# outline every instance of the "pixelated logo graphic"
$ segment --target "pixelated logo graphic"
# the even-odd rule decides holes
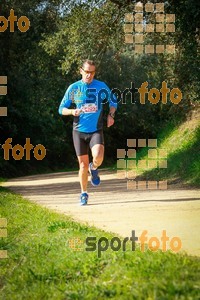
[[[146,171],[155,168],[167,168],[167,149],[157,149],[157,139],[127,139],[127,149],[117,149],[117,178],[122,179],[127,179],[127,189],[139,190],[154,189],[164,190],[167,189],[167,181],[139,181],[135,180],[138,175],[140,175],[141,171]],[[148,154],[148,159],[137,159],[136,147],[140,148],[144,147],[147,148]]]
[[[164,3],[147,3],[143,6],[142,2],[137,2],[135,5],[135,9],[133,13],[126,13],[124,22],[125,42],[127,44],[135,44],[135,53],[142,54],[144,53],[149,54],[157,53],[158,54],[166,52],[167,53],[175,53],[175,44],[170,44],[152,45],[150,44],[144,45],[145,35],[154,32],[159,33],[175,33],[175,14],[164,14]],[[150,20],[153,18],[152,24],[147,21]],[[145,17],[143,16],[145,11]]]
[[[7,219],[5,218],[0,218],[0,238],[6,238],[7,236]],[[0,259],[3,259],[8,257],[7,250],[1,250],[0,248]]]
[[[7,95],[7,76],[0,76],[0,96],[3,95],[3,96]],[[0,117],[7,116],[7,107],[0,107]]]
[[[77,237],[78,238],[73,238],[69,239],[67,243],[69,248],[73,250],[74,251],[78,251],[76,252],[81,251],[83,251],[84,250],[83,245],[84,244],[82,240],[81,239]]]
[[[73,101],[71,102],[76,104],[80,103],[83,103],[83,99],[82,98],[84,94],[78,89],[73,89],[70,93],[70,99]]]

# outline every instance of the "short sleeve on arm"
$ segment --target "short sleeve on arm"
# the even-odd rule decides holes
[[[71,84],[66,91],[64,96],[60,104],[58,111],[61,116],[62,114],[63,107],[64,108],[69,108],[71,106],[73,99],[73,94],[72,92],[73,88]]]
[[[118,100],[115,94],[115,93],[112,92],[106,84],[105,85],[106,90],[108,90],[109,98],[108,97],[109,107],[115,107],[116,110],[117,108],[117,106]]]

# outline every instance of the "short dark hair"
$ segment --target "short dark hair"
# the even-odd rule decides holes
[[[85,59],[82,64],[82,66],[83,68],[86,63],[90,65],[92,65],[96,67],[95,62],[93,60]]]

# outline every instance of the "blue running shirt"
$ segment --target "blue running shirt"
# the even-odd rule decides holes
[[[69,108],[73,102],[76,104],[76,108],[82,109],[82,113],[78,117],[74,117],[73,128],[75,130],[86,133],[91,133],[103,129],[103,113],[102,106],[107,102],[109,102],[109,107],[113,107],[117,108],[117,100],[116,96],[115,96],[104,82],[94,79],[90,84],[86,83],[80,80],[70,85],[66,91],[64,96],[59,107],[59,114],[62,115],[63,108]]]

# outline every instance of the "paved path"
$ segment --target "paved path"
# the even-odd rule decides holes
[[[71,216],[76,220],[93,225],[102,229],[116,233],[124,237],[130,237],[132,230],[135,230],[135,235],[140,236],[144,229],[148,231],[147,235],[148,241],[152,237],[157,237],[162,245],[161,240],[162,231],[165,230],[170,239],[174,237],[179,237],[182,242],[182,250],[190,254],[200,256],[200,236],[199,232],[200,224],[200,189],[182,189],[171,186],[166,190],[127,190],[127,185],[126,180],[118,179],[114,173],[106,170],[101,170],[101,185],[95,188],[89,185],[89,204],[83,207],[79,205],[79,185],[77,172],[57,173],[33,176],[23,177],[10,180],[3,185],[33,201],[46,207]]]

